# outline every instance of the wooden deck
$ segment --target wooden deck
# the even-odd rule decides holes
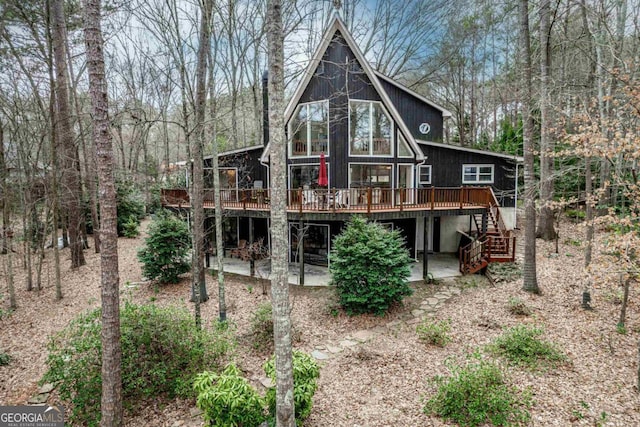
[[[287,199],[287,211],[293,213],[304,213],[327,214],[338,213],[349,214],[388,213],[431,210],[433,211],[458,209],[462,210],[490,208],[494,197],[490,187],[471,187],[443,188],[429,187],[431,188],[409,189],[354,188],[348,189],[302,189],[288,190]],[[270,189],[222,189],[221,196],[223,209],[233,211],[270,211]],[[179,208],[191,208],[187,189],[162,189],[161,194],[162,205],[166,207]],[[213,190],[207,188],[204,195],[204,206],[206,210],[215,208]]]

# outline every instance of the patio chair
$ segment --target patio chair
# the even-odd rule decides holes
[[[303,205],[308,206],[318,206],[318,201],[319,201],[317,192],[314,190],[308,189],[310,190],[303,190],[302,194],[303,200]]]
[[[343,208],[348,207],[348,192],[345,190],[337,190],[335,193],[335,206],[338,208]]]

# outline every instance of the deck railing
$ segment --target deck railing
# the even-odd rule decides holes
[[[483,207],[493,207],[494,198],[490,187],[468,187],[446,188],[435,187],[423,188],[379,188],[365,187],[344,189],[305,189],[301,188],[287,190],[287,210],[296,212],[340,212],[367,213],[379,211],[429,210],[442,209],[465,209]],[[270,210],[270,189],[221,189],[222,208],[236,210]],[[189,192],[185,189],[163,189],[161,193],[163,206],[180,207],[190,207]],[[204,208],[214,208],[214,194],[212,189],[206,189],[204,195]]]

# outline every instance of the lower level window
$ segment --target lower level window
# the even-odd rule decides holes
[[[494,179],[494,165],[476,165],[464,164],[462,172],[462,184],[487,183],[493,183]]]

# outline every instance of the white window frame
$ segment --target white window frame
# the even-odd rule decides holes
[[[327,118],[326,128],[327,142],[327,149],[325,153],[326,158],[330,155],[329,113],[329,104],[328,100],[323,100],[321,101],[316,101],[304,103],[300,103],[296,108],[293,115],[288,124],[289,135],[288,148],[288,154],[289,158],[319,158],[320,155],[311,155],[311,128],[309,124],[309,113],[308,109],[310,105],[323,103],[326,104]],[[292,123],[296,118],[297,115],[302,107],[307,108],[307,119],[306,123],[307,139],[307,151],[306,155],[293,155],[293,136]]]
[[[461,172],[462,172],[462,184],[493,184],[495,175],[495,164],[463,164]],[[465,180],[465,168],[472,167],[476,168],[475,175],[475,180]],[[485,174],[481,174],[480,171],[481,168],[487,168],[485,167],[491,168],[491,177],[490,181],[484,180],[480,180],[480,176]]]
[[[349,99],[348,106],[348,124],[347,131],[348,135],[347,139],[348,143],[348,151],[350,157],[374,157],[385,158],[394,157],[395,149],[395,138],[394,136],[395,124],[391,116],[384,106],[383,102],[363,99]],[[369,154],[352,154],[351,149],[352,145],[351,140],[351,109],[352,102],[369,103]],[[386,116],[390,123],[391,128],[390,131],[390,154],[373,154],[373,128],[372,124],[373,114],[372,104],[379,104],[383,112]]]
[[[432,181],[432,174],[433,168],[432,170],[432,165],[420,165],[418,168],[418,185],[431,185]],[[423,181],[422,178],[422,172],[423,168],[427,168],[429,171],[429,177],[428,181]]]

